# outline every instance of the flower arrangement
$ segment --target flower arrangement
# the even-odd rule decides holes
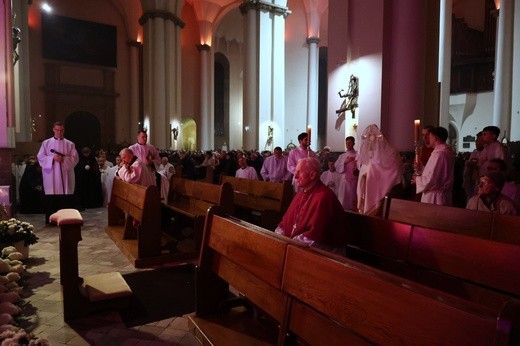
[[[37,243],[39,239],[32,229],[34,229],[33,225],[27,222],[23,222],[16,219],[12,218],[6,221],[0,221],[0,244],[11,245],[15,243],[20,241],[24,241],[24,245],[27,246],[32,245]]]
[[[0,333],[0,337],[1,345],[17,345],[40,346],[44,346],[51,345],[47,339],[41,338],[25,331],[24,329],[19,329],[15,327],[13,329],[9,329],[4,331]]]

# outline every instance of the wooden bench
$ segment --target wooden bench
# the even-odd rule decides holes
[[[520,305],[518,301],[510,300],[498,312],[436,290],[363,265],[341,257],[337,257],[315,249],[305,249],[288,245],[282,287],[291,297],[291,302],[286,323],[288,332],[293,333],[305,344],[316,345],[423,344],[428,345],[509,345],[518,344]]]
[[[520,245],[520,216],[504,215],[498,214],[494,214],[493,219],[493,224],[491,234],[491,239],[501,242],[504,242],[517,245]]]
[[[416,226],[354,213],[347,212],[347,232],[352,233],[352,240],[347,249],[347,256],[353,259],[447,292],[496,310],[512,297],[520,299],[520,280],[511,280],[520,276],[520,246],[482,238]]]
[[[387,219],[409,224],[437,229],[489,239],[490,238],[493,221],[493,214],[488,212],[471,210],[460,208],[436,205],[401,199],[386,197],[384,205],[384,217]]]
[[[274,230],[278,225],[290,204],[294,195],[292,185],[288,180],[281,183],[275,183],[258,180],[245,179],[228,176],[222,176],[221,183],[230,183],[234,191],[234,215],[237,217],[267,229]]]
[[[165,206],[171,212],[175,222],[175,228],[178,230],[187,227],[193,227],[194,233],[195,252],[197,256],[201,244],[205,218],[207,210],[214,205],[222,206],[226,213],[231,213],[233,209],[233,191],[230,184],[217,185],[199,181],[190,180],[173,176],[171,180],[168,202]]]
[[[161,207],[160,196],[158,190],[155,186],[145,187],[135,184],[127,183],[119,179],[114,179],[111,198],[108,208],[108,224],[106,232],[136,268],[140,268],[167,262],[172,259],[161,252]]]
[[[281,291],[281,286],[285,260],[285,250],[291,240],[233,217],[224,216],[220,208],[214,207],[207,214],[199,267],[196,272],[196,316],[189,316],[190,329],[202,344],[215,345],[262,345],[275,344],[280,341],[279,326],[284,319],[287,300],[286,294]],[[230,286],[243,298],[262,313],[257,313],[239,306],[229,310],[222,308],[229,304]]]
[[[80,213],[75,209],[61,209],[50,216],[50,222],[57,224],[60,228],[60,238],[59,242],[60,260],[60,282],[62,287],[64,320],[69,321],[83,316],[93,311],[109,308],[120,308],[128,305],[128,298],[133,292],[119,272],[104,273],[83,277],[79,277],[78,249],[78,242],[82,240],[81,233],[81,227],[84,223]]]

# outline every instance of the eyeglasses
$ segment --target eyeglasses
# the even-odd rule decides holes
[[[483,178],[479,180],[478,185],[479,186],[483,186],[495,184],[494,183],[491,179],[485,178]]]

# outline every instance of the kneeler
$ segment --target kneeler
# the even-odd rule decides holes
[[[82,217],[78,210],[74,209],[61,209],[50,216],[51,223],[57,224],[60,228],[60,276],[63,298],[64,320],[69,321],[88,314],[93,311],[112,308],[122,308],[128,305],[132,291],[120,273],[116,272],[105,273],[82,277],[79,276],[78,265],[78,243],[81,239],[81,227],[83,223]]]

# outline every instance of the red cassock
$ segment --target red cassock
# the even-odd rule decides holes
[[[345,243],[345,231],[343,230],[345,226],[345,213],[342,206],[334,193],[319,180],[316,185],[308,191],[300,191],[294,198],[279,225],[279,228],[283,229],[284,235],[288,237],[293,238],[301,234],[307,238],[319,243],[331,246],[343,246]]]

